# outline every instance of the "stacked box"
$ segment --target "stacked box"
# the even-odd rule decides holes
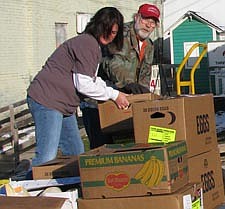
[[[204,205],[204,209],[210,209],[214,208],[225,201],[224,192],[224,187],[222,175],[222,167],[220,158],[220,154],[218,148],[217,148],[204,153],[188,158],[189,176],[189,182],[202,182],[203,196]]]
[[[203,208],[202,191],[201,184],[195,183],[190,184],[186,184],[183,188],[172,194],[162,195],[135,197],[130,198],[130,197],[113,198],[99,199],[78,199],[78,208],[81,209],[115,209],[113,208],[120,209],[158,209],[163,209],[167,208],[172,209],[180,209]]]
[[[202,188],[202,196],[203,198],[201,208],[212,209],[224,202],[224,188],[222,174],[222,169],[216,134],[216,129],[213,94],[203,94],[201,95],[184,95],[173,98],[155,98],[151,100],[147,99],[138,101],[138,99],[132,103],[132,113],[130,113],[133,118],[133,126],[135,138],[135,143],[149,143],[155,140],[156,142],[165,142],[171,140],[170,131],[176,136],[172,141],[185,141],[187,145],[188,179],[189,183],[197,182],[201,182]],[[177,191],[170,193],[172,190],[166,194],[165,191],[159,192],[154,192],[147,190],[143,193],[143,189],[141,193],[139,187],[131,195],[139,194],[139,198],[127,195],[122,195],[118,191],[118,196],[105,195],[111,199],[84,199],[78,201],[81,207],[86,206],[91,209],[94,201],[97,205],[100,204],[99,209],[103,206],[110,208],[110,204],[117,208],[155,208],[183,208],[179,204],[172,200],[175,196],[177,201],[180,196],[177,196]],[[142,196],[147,194],[154,194],[150,197]],[[161,141],[158,136],[163,136]],[[107,120],[111,121],[111,117]],[[128,170],[133,170],[128,167]],[[188,187],[185,184],[184,188]],[[185,209],[187,208],[183,205]]]
[[[188,183],[187,149],[185,140],[164,145],[137,144],[117,145],[105,145],[101,147],[82,154],[79,156],[80,178],[81,176],[82,195],[84,199],[99,198],[124,197],[141,196],[155,194],[165,194],[174,192]]]
[[[194,156],[201,153],[205,152],[217,147],[217,143],[215,123],[215,117],[213,99],[213,94],[203,94],[201,95],[189,95],[172,98],[157,100],[149,101],[137,102],[133,104],[133,117],[135,140],[138,143],[143,142],[147,143],[149,139],[150,133],[149,131],[151,126],[159,127],[176,130],[176,136],[175,140],[186,140],[187,144],[188,152],[188,157]]]
[[[175,141],[184,140],[187,142],[188,156],[188,168],[189,182],[202,182],[204,196],[204,208],[211,209],[225,201],[222,174],[222,168],[220,159],[220,155],[218,151],[218,144],[216,135],[215,114],[212,94],[204,94],[202,95],[189,95],[166,99],[162,100],[148,101],[133,104],[133,114],[135,138],[135,142],[147,142],[152,135],[150,132],[150,127],[154,126],[167,129],[176,130],[176,134]],[[141,123],[141,121],[145,121],[145,123]]]

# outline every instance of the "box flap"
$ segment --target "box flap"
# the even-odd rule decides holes
[[[162,98],[160,96],[152,93],[147,93],[145,94],[141,94],[131,95],[127,97],[128,101],[131,103],[142,101],[156,99]]]
[[[43,209],[61,209],[61,208],[64,203],[66,199],[62,198],[50,197],[8,197],[0,196],[1,209]]]
[[[123,152],[146,150],[153,149],[157,149],[166,147],[171,145],[172,144],[177,145],[175,144],[185,143],[185,141],[174,141],[176,142],[166,143],[168,144],[162,143],[152,143],[154,144],[146,143],[136,143],[118,144],[106,144],[100,147],[91,150],[81,154],[80,156],[87,155],[92,156],[90,155],[99,156],[105,154],[109,154]]]
[[[41,167],[45,166],[56,165],[65,164],[65,162],[70,162],[71,160],[71,162],[78,159],[77,156],[59,156],[61,157],[57,157],[57,158],[47,162],[40,165]],[[40,166],[36,166],[34,167],[38,167]]]

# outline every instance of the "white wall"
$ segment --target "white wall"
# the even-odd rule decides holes
[[[139,6],[147,1],[137,0],[64,0],[8,0],[10,1],[0,0],[0,22],[1,26],[0,41],[1,48],[0,53],[0,107],[10,104],[23,99],[26,97],[26,90],[29,85],[30,81],[41,68],[48,56],[52,53],[56,46],[55,33],[55,23],[67,23],[67,38],[77,35],[76,32],[76,12],[94,13],[103,6],[115,6],[121,11],[125,18],[125,21],[131,21],[133,13],[137,12]],[[161,0],[148,0],[148,3],[154,3],[161,2]]]

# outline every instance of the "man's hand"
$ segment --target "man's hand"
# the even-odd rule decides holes
[[[122,90],[124,93],[131,94],[137,94],[150,93],[150,90],[148,88],[141,85],[137,83],[130,83],[126,85]]]
[[[128,102],[127,97],[128,95],[124,93],[120,92],[119,93],[119,94],[116,100],[115,101],[115,102],[117,105],[119,109],[127,109],[129,106],[129,100]]]

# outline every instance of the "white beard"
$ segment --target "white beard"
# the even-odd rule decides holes
[[[136,32],[139,37],[144,40],[145,39],[146,39],[150,36],[151,32],[146,32],[143,30],[141,29],[143,28],[140,28],[138,23],[136,22],[134,26]]]

